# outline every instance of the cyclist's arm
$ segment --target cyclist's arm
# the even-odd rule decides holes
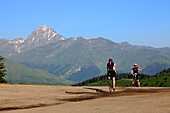
[[[138,69],[139,71],[143,71],[142,70],[139,66]]]
[[[133,75],[133,70],[131,70],[131,74]]]
[[[115,74],[116,72],[116,66],[114,66]]]
[[[113,69],[115,72],[116,74],[116,65],[115,63]]]

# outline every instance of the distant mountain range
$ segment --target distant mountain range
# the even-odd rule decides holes
[[[25,65],[31,68],[44,70],[48,72],[69,80],[78,82],[106,73],[106,64],[109,58],[112,58],[117,65],[118,72],[130,72],[131,68],[132,68],[134,63],[140,64],[139,65],[143,69],[143,73],[154,74],[161,71],[166,68],[170,67],[170,47],[160,48],[155,48],[144,46],[134,46],[126,42],[120,43],[116,43],[110,40],[99,37],[98,38],[86,39],[82,37],[74,38],[65,38],[57,33],[52,29],[46,26],[42,26],[38,28],[26,39],[19,38],[12,41],[4,39],[0,39],[0,53],[1,55]]]
[[[136,45],[134,46],[130,44],[127,42],[122,42],[124,43],[120,43],[123,47],[127,47],[129,49],[127,50],[132,50],[137,49],[135,50],[139,49],[143,49],[154,50],[156,51],[165,53],[170,54],[170,47],[156,48],[154,48],[150,46],[140,46]]]

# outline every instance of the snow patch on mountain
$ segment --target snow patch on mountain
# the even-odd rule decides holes
[[[14,40],[10,40],[9,43],[15,44],[19,44],[24,43],[25,39],[19,38],[18,38]]]
[[[59,40],[65,40],[65,38],[63,37]]]

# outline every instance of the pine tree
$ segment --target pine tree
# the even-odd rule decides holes
[[[0,83],[6,83],[5,79],[2,77],[4,77],[8,74],[6,72],[8,71],[5,69],[5,65],[4,64],[5,60],[4,57],[0,56]]]

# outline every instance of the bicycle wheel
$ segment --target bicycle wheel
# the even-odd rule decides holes
[[[111,80],[108,81],[109,92],[112,92],[113,88],[112,89],[112,84],[110,82]]]

